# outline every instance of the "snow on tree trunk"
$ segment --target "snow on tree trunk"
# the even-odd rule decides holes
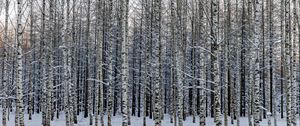
[[[228,100],[228,96],[229,94],[228,89],[230,85],[229,79],[228,79],[230,75],[230,65],[228,55],[229,57],[229,49],[230,51],[229,45],[231,42],[231,35],[229,34],[231,31],[231,2],[230,0],[226,0],[224,4],[225,4],[225,8],[227,13],[225,14],[226,16],[226,18],[224,22],[225,30],[224,28],[225,36],[225,41],[226,41],[224,45],[225,60],[224,62],[225,66],[224,71],[225,76],[224,77],[225,81],[224,92],[224,125],[227,126],[228,126],[228,105],[229,101]]]
[[[103,113],[103,67],[103,61],[102,63],[103,57],[102,59],[103,53],[102,55],[103,49],[102,50],[103,40],[102,31],[103,29],[102,24],[100,24],[102,12],[102,4],[101,0],[97,0],[97,28],[96,26],[97,34],[96,32],[97,36],[98,48],[97,52],[98,60],[97,59],[98,63],[98,81],[99,81],[95,88],[96,89],[95,100],[96,106],[95,113],[96,111],[95,120],[95,125],[98,126],[98,116],[100,112],[100,122],[101,126],[104,126]]]
[[[35,64],[36,58],[36,44],[34,40],[34,35],[33,30],[34,22],[33,5],[33,0],[30,0],[30,43],[33,45],[32,48],[33,49],[31,57],[33,59],[29,61],[33,62],[32,63],[32,65],[30,65],[32,70],[30,73],[29,78],[30,78],[28,90],[29,95],[28,102],[28,119],[31,120],[32,120],[32,116],[34,109],[33,111],[34,102],[33,93],[34,93],[33,89],[33,85],[37,84],[36,83],[35,75],[36,73],[35,69],[36,67],[36,62]]]
[[[72,80],[73,79],[71,83],[72,83],[72,89],[71,87],[72,92],[73,93],[68,95],[71,95],[71,101],[70,105],[71,104],[73,108],[73,110],[70,110],[74,112],[69,114],[72,114],[73,118],[74,124],[77,124],[77,106],[78,108],[77,99],[77,88],[75,84],[76,81],[75,80],[79,78],[76,78],[76,74],[72,76]],[[76,0],[73,0],[72,7],[72,11],[73,15],[72,20],[72,43],[75,44],[76,44],[76,36],[75,25],[76,23],[75,18],[76,20],[75,14]],[[74,73],[76,72],[76,68],[75,67],[77,64],[75,59],[76,57],[76,48],[74,47],[71,48],[72,66],[72,74],[74,71]],[[73,125],[72,123],[71,125]]]
[[[213,0],[211,1],[212,7],[211,11],[212,15],[212,27],[211,39],[212,37],[211,46],[212,50],[211,51],[211,60],[212,66],[211,70],[212,74],[212,79],[214,90],[214,110],[213,110],[215,115],[214,117],[216,126],[220,126],[222,125],[221,116],[221,112],[220,93],[221,95],[220,88],[220,75],[219,63],[220,49],[218,31],[218,26],[219,28],[218,21],[219,7],[219,3],[217,0]]]
[[[269,109],[271,113],[271,117],[275,118],[274,119],[274,125],[277,126],[276,119],[276,114],[277,112],[276,105],[277,107],[276,102],[277,99],[275,95],[276,90],[275,90],[276,88],[274,80],[274,75],[273,70],[276,70],[273,67],[273,63],[275,60],[274,61],[273,56],[274,38],[274,33],[273,28],[274,30],[273,17],[274,16],[273,13],[274,9],[273,4],[273,0],[269,0],[269,32],[269,41],[270,39],[269,46],[269,68],[270,86],[270,96]],[[271,121],[270,124],[272,124]]]
[[[37,102],[42,102],[40,103],[42,114],[42,125],[46,125],[46,117],[47,119],[46,111],[47,107],[46,109],[46,78],[46,48],[42,46],[45,46],[45,40],[46,42],[45,35],[45,20],[46,0],[43,0],[42,3],[42,9],[41,13],[42,17],[41,22],[41,37],[40,35],[41,43],[40,42],[41,50],[41,62],[40,66],[42,67],[41,70],[42,71],[40,76],[41,76],[40,80],[42,81],[41,84],[42,91],[41,92],[42,98],[41,98],[42,100]]]
[[[253,68],[254,68],[252,64],[250,63],[253,63],[253,60],[251,56],[252,53],[251,46],[247,46],[251,48],[250,49],[248,48],[247,50],[248,54],[246,55],[248,60],[247,59],[247,64],[249,67],[249,73],[247,77],[248,84],[247,95],[247,101],[248,118],[248,122],[249,126],[252,126],[253,107],[253,89],[254,85],[253,83],[254,73]],[[247,13],[248,15],[252,15],[252,0],[248,0],[247,7]],[[248,26],[251,31],[253,29],[253,25],[252,21],[253,17],[251,16],[249,16],[248,19]],[[251,40],[253,39],[252,35],[246,35],[250,38],[248,39]]]
[[[154,72],[154,98],[155,96],[154,103],[154,116],[155,126],[161,126],[161,116],[160,112],[162,108],[161,107],[161,84],[160,69],[159,69],[161,64],[160,63],[160,58],[161,60],[160,53],[161,44],[160,37],[160,22],[161,16],[160,11],[161,1],[159,0],[154,0],[153,7],[153,21],[152,36],[153,52],[153,59],[152,64]]]
[[[205,126],[206,124],[206,117],[205,113],[206,113],[205,109],[206,105],[205,107],[206,92],[205,89],[200,89],[200,119],[199,123],[200,121],[200,126]],[[201,80],[206,80],[204,79],[205,77],[205,70],[206,72],[205,65],[205,57],[204,53],[205,54],[203,50],[201,50],[200,53],[200,74]],[[200,81],[200,85],[201,87],[205,87],[205,81]]]
[[[292,43],[291,51],[292,49],[291,60],[292,60],[291,63],[291,120],[292,125],[296,126],[297,125],[296,120],[296,113],[297,109],[296,105],[297,95],[297,91],[296,93],[298,83],[296,79],[297,79],[297,65],[296,67],[297,61],[296,61],[297,56],[296,52],[297,48],[296,49],[296,44],[298,44],[297,39],[296,27],[297,17],[297,5],[296,0],[293,0],[293,25],[291,30],[292,30],[290,34],[292,34]]]
[[[86,94],[87,96],[85,97],[87,101],[87,111],[89,118],[89,125],[93,125],[93,106],[92,97],[93,99],[92,90],[92,81],[88,79],[90,79],[90,66],[91,62],[90,57],[90,52],[91,48],[88,48],[91,46],[89,46],[91,42],[90,39],[90,29],[91,19],[90,21],[91,15],[90,17],[91,9],[91,0],[86,0],[88,1],[85,1],[87,5],[86,16],[86,28],[85,35],[86,43],[85,41],[86,47],[86,71],[85,69],[86,75],[85,73],[86,79]]]
[[[122,19],[122,38],[121,51],[122,63],[121,67],[122,75],[122,112],[122,126],[128,126],[128,115],[129,117],[128,110],[128,10],[129,0],[123,0],[121,1],[122,7],[121,5]]]
[[[151,46],[150,31],[150,20],[151,22],[150,14],[151,16],[150,7],[150,0],[144,0],[145,6],[145,44],[143,44],[144,48],[144,54],[145,62],[143,66],[144,70],[143,79],[144,80],[143,85],[143,122],[143,126],[146,126],[147,124],[147,123],[146,119],[147,115],[151,115],[150,111],[150,107],[149,103],[150,99],[150,93],[151,95],[150,89],[151,79],[150,81],[151,71],[150,67],[151,65],[151,54],[150,50]]]
[[[291,96],[292,86],[292,69],[291,54],[292,50],[290,49],[292,48],[291,43],[291,30],[290,30],[291,28],[290,23],[291,25],[290,16],[290,0],[286,0],[285,3],[285,40],[284,38],[285,46],[285,58],[284,56],[285,64],[284,63],[285,71],[286,92],[286,102],[287,122],[287,126],[292,126],[292,115],[291,104],[292,100]]]
[[[183,45],[186,43],[183,43],[183,34],[184,34],[182,30],[183,30],[182,21],[182,9],[184,1],[182,0],[178,0],[177,3],[177,16],[176,25],[178,30],[177,31],[177,39],[175,45],[175,56],[177,60],[174,61],[176,61],[175,65],[177,80],[177,84],[178,82],[176,89],[177,87],[178,100],[177,105],[178,103],[178,126],[183,126],[183,120],[184,110],[183,106],[184,102],[183,103],[184,97],[183,93],[184,79],[184,72],[183,74],[184,68],[184,63],[185,59],[184,55],[185,51]]]
[[[206,108],[205,104],[206,94],[206,90],[204,89],[206,81],[205,83],[204,79],[205,81],[205,70],[206,72],[205,63],[205,53],[204,49],[202,49],[198,52],[200,53],[199,58],[199,64],[200,62],[199,69],[199,75],[201,80],[199,86],[203,88],[200,88],[199,91],[199,96],[200,94],[199,103],[199,125],[201,126],[205,126],[206,124],[206,114],[205,116],[206,111],[205,108]],[[202,34],[205,26],[200,23],[203,22],[204,9],[204,5],[202,2],[198,2],[198,6],[199,10],[198,9],[199,14],[198,21],[200,22],[197,22],[197,27],[199,27],[197,32],[198,38],[203,39],[204,37]],[[204,47],[205,46],[205,42],[203,40],[199,45]],[[199,23],[201,24],[198,24]]]
[[[74,126],[74,113],[73,109],[74,111],[73,103],[74,105],[74,100],[72,96],[74,86],[72,82],[72,78],[71,71],[72,73],[71,67],[72,63],[71,46],[70,33],[71,35],[70,24],[70,0],[66,0],[67,7],[66,20],[66,25],[64,31],[65,29],[65,42],[64,40],[65,48],[66,52],[64,53],[67,53],[67,57],[64,58],[67,58],[66,70],[67,70],[66,86],[68,90],[67,93],[67,101],[68,99],[67,107],[69,116],[70,126]]]
[[[66,27],[64,21],[65,23],[64,16],[64,1],[62,1],[61,10],[62,8],[61,16],[62,26],[62,37],[64,37],[62,43],[63,44],[61,48],[62,48],[63,54],[63,71],[64,75],[63,79],[64,95],[64,107],[65,117],[66,125],[69,126],[70,124],[70,120],[69,116],[70,114],[68,108],[68,93],[69,87],[68,89],[69,82],[68,82],[69,77],[68,64],[68,57],[67,52],[68,54],[67,43],[67,37],[66,32],[65,34],[67,28]]]
[[[253,56],[252,61],[255,72],[254,73],[254,92],[256,92],[252,95],[254,95],[254,126],[259,126],[260,124],[260,120],[259,122],[260,116],[260,91],[259,87],[260,81],[260,74],[259,55],[260,36],[260,32],[261,8],[261,1],[259,0],[255,0],[255,5],[254,10],[255,8],[254,15],[254,35],[253,52],[252,58]]]
[[[176,109],[176,75],[175,71],[176,71],[175,63],[177,58],[176,59],[175,50],[175,45],[177,42],[175,36],[176,38],[176,33],[175,28],[176,24],[175,9],[175,5],[174,1],[170,1],[171,3],[170,7],[171,11],[171,44],[171,59],[172,57],[171,64],[171,107],[170,105],[172,115],[170,115],[170,122],[175,124],[173,125],[176,126],[177,124],[176,114],[177,116]]]
[[[17,47],[16,45],[17,57],[17,70],[16,87],[16,106],[18,110],[15,115],[17,115],[15,125],[18,126],[24,126],[24,113],[23,96],[23,83],[22,76],[23,76],[22,72],[23,68],[22,59],[23,54],[22,51],[22,23],[22,4],[23,4],[22,0],[17,0],[17,24],[16,29],[17,33],[16,37],[16,41]]]
[[[235,49],[236,53],[235,51],[237,57],[234,59],[237,60],[233,62],[235,62],[235,66],[236,72],[235,70],[236,78],[235,76],[236,81],[235,84],[236,82],[235,91],[234,89],[236,96],[235,98],[236,102],[235,106],[236,105],[235,109],[236,111],[235,113],[237,122],[237,126],[240,126],[240,119],[242,108],[241,104],[242,96],[241,89],[242,81],[241,79],[243,79],[241,75],[245,73],[241,73],[243,68],[240,67],[242,67],[241,64],[242,51],[239,50],[243,50],[243,45],[240,45],[244,43],[243,42],[239,43],[239,37],[238,39],[239,32],[235,37],[235,39],[236,43],[234,44],[238,47]],[[238,24],[238,12],[239,4],[237,3],[235,3],[236,10],[237,10],[236,14],[235,23]]]
[[[107,95],[108,99],[108,126],[111,126],[112,111],[113,107],[113,80],[112,75],[113,67],[112,56],[113,44],[112,46],[113,41],[112,37],[113,33],[112,34],[113,20],[112,14],[113,8],[113,2],[114,1],[110,0],[109,1],[108,5],[109,9],[108,13],[110,13],[106,16],[108,16],[108,30],[109,34],[108,43],[108,61],[107,61],[109,66],[108,67],[108,82],[109,82]]]
[[[7,94],[8,90],[7,86],[8,78],[7,62],[8,56],[6,43],[8,43],[8,27],[9,5],[9,0],[6,0],[5,5],[5,16],[4,33],[4,38],[3,55],[3,74],[5,74],[1,76],[3,76],[2,85],[3,89],[3,95],[4,97],[2,103],[2,125],[5,126],[7,125],[7,100]]]
[[[195,50],[196,42],[196,21],[197,23],[196,18],[197,18],[195,12],[195,5],[197,5],[193,0],[192,6],[191,4],[192,11],[191,28],[192,35],[191,42],[193,48],[192,49],[191,56],[192,54],[191,58],[192,62],[191,60],[192,67],[191,65],[192,75],[194,77],[196,77],[196,48]],[[192,86],[192,90],[191,92],[192,96],[190,105],[191,109],[190,107],[192,118],[192,122],[195,123],[196,123],[196,116],[197,112],[196,107],[197,101],[196,103],[197,97],[197,86],[196,81],[193,77],[191,84]]]
[[[46,67],[46,71],[45,71],[47,75],[46,86],[47,90],[46,88],[46,107],[45,111],[47,111],[46,114],[46,119],[45,124],[46,126],[50,126],[50,123],[53,110],[52,102],[54,98],[53,93],[53,28],[51,27],[55,26],[53,24],[53,10],[54,12],[53,8],[54,2],[55,1],[51,0],[49,2],[49,18],[50,24],[48,36],[47,43],[48,43],[47,54],[46,60],[47,66],[44,67]]]

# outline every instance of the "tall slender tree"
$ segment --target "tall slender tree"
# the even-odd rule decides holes
[[[22,49],[22,33],[23,35],[22,26],[22,4],[23,4],[22,0],[18,0],[17,3],[17,24],[16,29],[17,33],[16,37],[17,61],[17,74],[16,85],[17,89],[16,98],[16,109],[17,107],[16,114],[16,119],[15,126],[24,126],[24,113],[23,94],[23,78],[22,80],[23,72],[22,74],[23,67],[22,58],[23,54]]]
[[[212,7],[211,11],[212,17],[211,15],[212,20],[211,31],[211,67],[212,79],[214,90],[214,108],[215,120],[216,126],[220,126],[222,125],[221,116],[221,110],[220,91],[220,75],[219,63],[220,49],[218,32],[219,22],[218,18],[219,10],[219,2],[216,0],[214,0],[212,1],[211,2]]]
[[[122,8],[121,6],[122,18],[122,41],[121,48],[122,64],[121,68],[122,72],[122,109],[122,126],[128,126],[128,118],[129,114],[128,113],[128,10],[129,0],[122,0],[121,2]]]
[[[183,120],[184,110],[183,106],[184,102],[183,103],[184,98],[183,89],[184,81],[184,77],[183,73],[184,69],[184,58],[185,48],[182,46],[186,43],[183,43],[184,40],[183,35],[184,34],[182,30],[183,30],[182,25],[182,9],[184,1],[182,0],[177,0],[176,2],[177,8],[177,12],[176,27],[178,28],[176,38],[178,40],[174,41],[176,42],[174,46],[175,46],[175,56],[177,60],[175,60],[175,66],[176,70],[177,82],[178,83],[176,89],[177,87],[178,99],[178,124],[179,126],[183,126]]]
[[[285,77],[286,89],[286,104],[287,122],[287,126],[291,126],[292,124],[292,117],[291,102],[292,98],[291,100],[292,81],[291,83],[292,76],[291,72],[292,70],[291,54],[292,50],[290,49],[292,48],[291,43],[291,28],[290,23],[291,25],[290,16],[290,0],[286,0],[285,3],[285,24],[285,38],[284,40],[285,46],[284,50],[285,54],[284,58],[285,62],[284,67],[285,67],[284,71],[286,75]]]
[[[46,123],[45,121],[46,126],[50,126],[50,122],[52,117],[53,103],[54,96],[53,95],[53,31],[52,26],[55,26],[53,25],[54,13],[54,2],[55,1],[51,0],[49,2],[49,19],[50,23],[49,29],[49,33],[47,37],[48,47],[46,53],[47,51],[46,61],[47,65],[46,67],[45,65],[47,74],[46,87],[46,94],[45,94],[47,98],[46,101]]]
[[[161,36],[160,32],[160,28],[161,10],[160,11],[161,5],[161,1],[159,0],[154,0],[153,7],[153,17],[152,40],[151,39],[153,46],[153,60],[154,78],[154,92],[155,97],[154,108],[154,116],[155,126],[161,126],[161,112],[160,112],[162,108],[161,107],[161,80],[160,71],[161,65],[160,61],[161,57],[160,55],[161,45],[160,35]]]
[[[104,117],[103,106],[103,67],[102,69],[103,63],[102,64],[103,57],[102,59],[103,53],[102,55],[103,49],[103,41],[102,30],[103,28],[101,24],[101,18],[103,6],[103,2],[100,0],[98,0],[97,3],[97,24],[98,24],[96,28],[97,28],[97,40],[98,48],[97,52],[98,60],[98,73],[99,73],[97,77],[98,77],[99,82],[100,83],[96,84],[96,96],[95,100],[96,106],[95,112],[96,110],[95,121],[95,125],[98,125],[98,116],[100,112],[100,122],[101,126],[104,126],[104,122],[103,115]]]
[[[8,76],[8,72],[7,67],[8,69],[7,63],[8,55],[7,51],[8,39],[8,27],[9,7],[9,0],[6,0],[5,5],[5,18],[4,31],[4,35],[3,58],[3,74],[5,75],[2,75],[3,77],[2,83],[4,98],[2,102],[2,110],[3,108],[2,117],[2,125],[5,126],[7,125],[7,94],[8,90],[7,86]]]
[[[260,53],[259,54],[260,36],[260,29],[261,11],[261,5],[262,5],[260,0],[255,0],[255,5],[254,10],[255,8],[254,15],[254,33],[253,54],[252,58],[253,57],[252,61],[255,72],[254,73],[254,90],[255,94],[253,94],[254,96],[255,112],[254,113],[254,126],[259,126],[260,124],[259,117],[260,119],[260,95],[259,97],[260,91],[259,87],[260,81],[260,73],[259,69],[260,69],[259,63],[259,59]]]

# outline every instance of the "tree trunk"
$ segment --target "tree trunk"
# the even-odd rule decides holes
[[[53,31],[52,27],[54,26],[53,23],[54,22],[53,19],[54,19],[53,14],[53,8],[54,2],[55,1],[51,0],[49,2],[49,18],[50,24],[49,28],[48,39],[47,39],[49,43],[48,45],[49,45],[47,52],[46,62],[48,65],[46,68],[47,75],[46,86],[46,94],[45,94],[47,98],[46,101],[46,107],[45,111],[47,111],[46,114],[46,119],[45,123],[46,126],[50,126],[50,123],[53,110],[52,102],[54,98],[53,93]]]
[[[8,93],[7,95],[8,90],[7,86],[8,76],[8,72],[7,67],[8,69],[7,63],[8,55],[7,51],[8,37],[8,25],[9,9],[9,0],[6,0],[5,5],[5,16],[4,33],[4,37],[3,54],[3,74],[5,74],[1,76],[3,76],[2,84],[3,90],[2,88],[4,97],[2,103],[2,111],[3,109],[2,116],[2,125],[5,126],[7,125],[7,108],[8,108],[7,104],[8,100],[7,101]]]
[[[218,26],[219,28],[218,21],[219,7],[219,3],[217,0],[213,0],[212,2],[211,0],[212,8],[212,24],[211,31],[212,41],[211,46],[212,50],[211,51],[211,59],[212,69],[211,67],[212,75],[212,79],[214,90],[214,110],[213,110],[215,115],[214,117],[216,126],[221,126],[222,124],[221,118],[221,114],[220,91],[220,78],[219,73],[220,75],[219,62],[219,54],[220,49],[218,31]]]
[[[122,18],[122,40],[123,40],[121,45],[123,46],[121,48],[122,64],[121,68],[122,72],[122,109],[122,126],[128,126],[128,115],[129,117],[128,110],[128,8],[129,0],[122,0],[121,2],[122,8],[121,6]]]
[[[15,125],[18,126],[24,126],[24,113],[23,96],[23,88],[22,83],[23,85],[22,72],[23,67],[22,60],[22,55],[23,57],[22,48],[22,24],[21,26],[22,20],[22,0],[18,0],[17,3],[17,24],[16,28],[17,32],[16,41],[17,47],[16,45],[17,53],[17,70],[16,87],[17,85],[16,91],[17,89],[16,98],[16,104],[17,110],[15,116],[16,114],[16,120]]]
[[[154,116],[155,126],[161,126],[161,114],[160,112],[162,108],[161,105],[161,81],[160,70],[161,66],[160,62],[161,58],[161,53],[160,28],[160,24],[161,14],[160,7],[161,9],[161,4],[160,0],[154,0],[153,9],[153,17],[152,40],[151,39],[153,46],[153,60],[152,58],[154,65],[153,63],[154,75],[154,94],[155,98],[154,107]]]
[[[260,81],[260,73],[259,68],[260,70],[259,61],[259,56],[260,33],[260,29],[261,11],[261,1],[259,0],[255,0],[255,5],[254,10],[255,8],[254,15],[254,35],[253,52],[254,50],[252,57],[253,57],[252,61],[254,66],[253,66],[255,71],[254,74],[254,90],[255,94],[253,94],[254,96],[255,112],[254,119],[254,126],[259,126],[260,124],[260,120],[259,122],[260,116],[260,91],[259,87]]]
[[[38,107],[42,106],[41,107],[42,115],[42,125],[44,125],[46,126],[46,117],[47,119],[46,110],[46,50],[44,46],[45,46],[45,40],[46,42],[45,35],[45,14],[46,4],[45,0],[43,0],[42,3],[42,9],[41,13],[42,17],[41,26],[41,37],[40,35],[41,43],[40,42],[41,50],[41,62],[40,67],[42,67],[41,70],[42,71],[40,76],[41,76],[40,80],[42,80],[41,85],[42,83],[41,88],[42,88],[41,93],[42,97],[42,101],[38,101],[38,103],[41,102],[41,106],[40,104]]]
[[[290,23],[291,25],[290,16],[290,0],[286,0],[285,3],[285,39],[285,59],[284,57],[285,63],[285,70],[284,72],[286,76],[285,75],[286,89],[286,104],[287,122],[287,126],[292,126],[292,115],[291,104],[292,100],[291,96],[292,84],[291,79],[292,81],[292,67],[291,56],[292,49],[291,51],[292,46],[290,40],[291,42],[291,28]]]

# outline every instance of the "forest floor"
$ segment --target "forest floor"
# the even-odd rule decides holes
[[[33,114],[32,119],[33,120],[28,120],[28,114],[25,114],[24,119],[25,117],[25,126],[43,126],[41,125],[42,121],[42,117],[41,114]],[[65,117],[63,113],[64,112],[62,112],[59,119],[55,118],[53,119],[55,120],[51,121],[51,126],[65,126]],[[131,126],[142,126],[143,122],[143,119],[135,116],[131,116]],[[81,113],[78,117],[78,124],[75,126],[89,126],[89,119],[87,118],[83,118],[82,114]],[[200,118],[196,117],[196,123],[192,123],[192,117],[187,117],[186,121],[184,121],[184,126],[199,126],[199,119]],[[112,125],[115,126],[121,126],[122,122],[122,116],[120,115],[116,115],[118,116],[113,116],[112,121]],[[170,117],[169,115],[165,115],[164,119],[162,122],[162,126],[174,126],[174,124],[170,123]],[[9,117],[8,126],[14,126],[14,118],[15,114],[12,112]],[[277,126],[286,126],[286,120],[284,119],[277,118]],[[242,117],[241,119],[240,117],[241,126],[248,126],[248,118],[244,117]],[[206,126],[214,126],[213,118],[206,118]],[[147,118],[147,126],[154,126],[154,121],[151,119]],[[268,126],[267,121],[265,118],[260,124],[262,125],[260,126]],[[1,112],[0,117],[0,125],[2,125],[2,111],[0,111]],[[105,125],[107,124],[106,116],[104,117]],[[236,119],[235,121],[235,125],[228,124],[230,125],[227,126],[236,126]],[[297,125],[298,126],[300,126],[300,120],[298,120]],[[273,121],[272,119],[272,126],[274,126]],[[229,118],[229,124],[230,122],[230,116]],[[224,124],[224,123],[225,122],[221,123]]]

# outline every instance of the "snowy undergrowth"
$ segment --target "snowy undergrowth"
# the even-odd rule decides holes
[[[28,114],[25,114],[25,126],[43,126],[41,125],[42,121],[42,117],[41,114],[34,114],[32,118],[32,120],[28,120]],[[51,126],[65,126],[65,117],[63,112],[62,112],[59,119],[55,118],[53,119],[55,120],[51,121]],[[131,126],[142,126],[143,122],[143,119],[135,116],[131,116]],[[75,126],[89,126],[88,118],[83,118],[83,114],[78,115],[78,124]],[[120,115],[116,115],[118,116],[113,116],[112,121],[112,125],[115,126],[121,126],[122,120],[122,116]],[[196,123],[192,123],[192,117],[187,117],[187,121],[184,121],[184,126],[199,126],[199,121],[197,117],[196,119]],[[174,126],[174,124],[170,123],[170,117],[169,115],[165,115],[164,120],[162,120],[162,126]],[[14,112],[12,112],[9,117],[8,126],[14,126]],[[286,121],[287,120],[278,118],[277,121],[277,126],[286,126]],[[242,117],[240,120],[241,124],[240,126],[248,126],[248,118]],[[209,126],[214,126],[213,118],[206,118],[206,125]],[[154,121],[151,119],[147,118],[147,126],[154,126]],[[267,124],[267,120],[263,120],[261,123],[261,126],[268,126]],[[0,124],[2,124],[2,114],[0,114]],[[106,115],[104,118],[105,124],[107,124]],[[235,121],[235,125],[228,124],[228,126],[235,126],[236,122]],[[297,123],[299,124],[296,126],[300,126],[300,120]],[[230,117],[229,119],[229,123],[230,123]],[[221,123],[224,124],[224,123],[225,122]]]

